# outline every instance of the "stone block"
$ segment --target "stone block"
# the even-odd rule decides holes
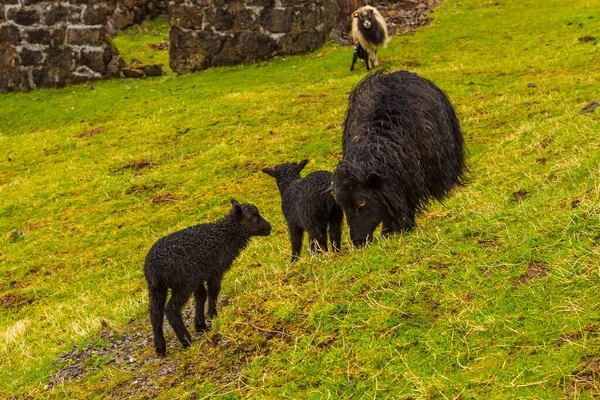
[[[49,26],[54,25],[61,22],[67,22],[69,18],[70,12],[68,8],[60,4],[50,4],[45,6],[43,11],[44,19],[43,23]]]
[[[14,45],[19,43],[21,39],[20,30],[16,26],[12,25],[4,25],[0,27],[0,43],[12,44]]]
[[[211,31],[198,31],[196,35],[196,42],[198,47],[207,53],[212,55],[220,53],[222,51],[225,40],[225,37]]]
[[[8,19],[19,25],[30,26],[40,22],[40,15],[36,9],[14,8],[10,8],[6,14]]]
[[[226,7],[216,7],[212,9],[206,9],[205,17],[208,23],[218,31],[225,31],[229,30],[233,28],[234,16],[232,13],[230,13]]]
[[[17,70],[11,70],[9,71],[4,71],[0,75],[0,92],[17,91],[27,91],[31,89],[29,86],[28,80],[25,72]],[[2,65],[0,62],[0,66]]]
[[[57,69],[66,70],[72,70],[74,66],[74,56],[71,51],[65,48],[52,48],[52,47],[47,50],[47,57],[46,61],[47,65],[51,66]]]
[[[42,52],[37,50],[31,50],[26,48],[22,48],[19,54],[21,65],[26,67],[31,66],[36,66],[41,65],[44,59],[44,56]]]
[[[289,8],[288,9],[278,8],[270,8],[264,10],[261,16],[262,23],[264,28],[268,31],[272,33],[285,33],[289,32],[292,28],[293,16],[293,9]]]
[[[324,34],[314,30],[312,31],[302,31],[288,34],[282,37],[279,42],[282,54],[295,54],[309,52],[321,47],[325,41]]]
[[[170,23],[171,27],[191,29],[201,29],[203,20],[203,10],[197,7],[192,7],[176,5],[171,5],[169,8]]]
[[[235,44],[235,53],[239,54],[245,62],[253,62],[257,60],[264,59],[272,54],[277,48],[277,44],[273,39],[268,36],[255,31],[247,31],[240,33],[234,42]]]
[[[235,13],[234,25],[233,29],[238,31],[245,30],[259,30],[259,26],[258,17],[254,18],[254,12],[250,9],[245,8],[240,10]]]
[[[134,15],[132,11],[128,10],[116,9],[111,18],[112,22],[112,27],[117,31],[121,30],[133,24],[134,20]]]
[[[81,50],[80,55],[79,61],[80,65],[83,65],[88,67],[92,70],[99,73],[104,74],[106,71],[105,53],[104,50],[93,50],[85,48]]]
[[[89,7],[89,6],[84,10],[83,15],[83,22],[87,25],[103,25],[106,23],[108,16],[108,11],[106,7],[102,5],[98,6]]]
[[[25,40],[30,44],[50,45],[52,41],[51,40],[51,36],[49,30],[46,28],[40,28],[38,29],[31,29],[24,32]]]
[[[147,76],[162,76],[164,72],[163,65],[161,64],[150,64],[148,65],[143,65],[139,67],[144,73]]]
[[[4,71],[8,71],[12,69],[20,68],[20,60],[17,53],[16,49],[12,46],[0,43],[0,70]]]
[[[102,46],[104,43],[104,28],[83,27],[83,28],[76,27],[70,26],[67,31],[67,36],[66,40],[68,45],[75,45]]]
[[[48,28],[48,34],[49,32],[51,42],[50,45],[54,47],[59,47],[65,44],[67,28],[66,25],[58,25],[60,26],[55,26]]]
[[[126,67],[122,69],[122,73],[125,78],[140,78],[145,76],[144,71],[140,69],[130,67]]]

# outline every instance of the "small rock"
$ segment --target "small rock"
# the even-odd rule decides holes
[[[537,85],[533,83],[529,83],[528,82],[527,87],[532,88],[536,88],[537,86]]]

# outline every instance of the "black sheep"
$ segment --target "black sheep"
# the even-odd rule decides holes
[[[328,190],[332,180],[332,173],[327,171],[315,171],[301,179],[300,173],[309,161],[304,160],[299,163],[287,163],[263,169],[263,172],[275,178],[282,200],[282,211],[287,222],[292,246],[292,252],[291,263],[295,262],[299,257],[302,245],[304,231],[308,231],[311,252],[322,250],[327,251],[327,229],[329,224],[329,235],[333,251],[340,251],[341,237],[341,228],[343,220],[343,213]]]
[[[213,223],[202,224],[172,233],[160,239],[152,246],[145,259],[144,271],[149,291],[149,311],[154,337],[154,344],[157,355],[162,356],[166,355],[166,344],[162,328],[164,314],[184,347],[190,347],[191,337],[185,326],[181,311],[193,292],[195,299],[195,330],[200,331],[206,329],[204,306],[208,295],[208,317],[212,319],[217,316],[216,305],[223,275],[246,246],[252,236],[268,236],[272,230],[270,224],[262,218],[257,208],[250,204],[241,204],[232,199],[232,208],[229,215]],[[165,308],[168,289],[171,289],[171,297]]]
[[[465,160],[463,138],[458,119],[450,102],[442,90],[428,80],[406,71],[379,71],[365,77],[351,92],[343,128],[343,158],[335,170],[332,189],[336,200],[345,212],[352,240],[355,245],[363,245],[369,241],[379,223],[383,221],[382,234],[412,230],[415,224],[415,214],[433,198],[439,200],[443,199],[454,187],[462,182],[465,170]]]

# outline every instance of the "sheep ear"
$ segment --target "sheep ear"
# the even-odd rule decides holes
[[[374,172],[371,172],[367,178],[366,182],[368,187],[374,189],[379,189],[381,186],[381,179],[380,175]]]
[[[307,164],[309,160],[307,159],[303,160],[298,164],[298,172],[302,171]]]
[[[356,11],[352,14],[352,18],[358,18],[359,14],[358,11]]]
[[[241,204],[234,199],[231,199],[232,207],[232,213],[238,217],[239,219],[242,215],[242,209]]]

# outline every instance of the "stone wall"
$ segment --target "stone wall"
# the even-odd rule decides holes
[[[171,25],[170,38],[170,66],[175,72],[184,73],[219,66],[253,62],[270,58],[277,54],[295,54],[315,50],[327,40],[335,40],[348,31],[353,0],[69,0],[0,0],[0,92],[62,87],[68,84],[122,75],[123,62],[109,37],[124,28],[168,11]]]
[[[0,91],[22,91],[45,87],[62,87],[68,84],[103,78],[119,74],[119,57],[118,52],[106,37],[106,33],[113,33],[129,25],[140,22],[149,15],[166,10],[166,1],[138,0],[82,0],[60,1],[28,0],[1,0],[0,5]]]
[[[277,54],[294,54],[312,51],[323,45],[325,41],[339,38],[343,32],[349,32],[350,15],[353,9],[352,0],[176,0],[169,3],[170,26],[170,68],[177,72],[184,73],[205,69],[211,67],[249,63],[270,58]]]

